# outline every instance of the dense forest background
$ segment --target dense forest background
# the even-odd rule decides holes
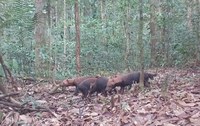
[[[14,125],[59,126],[144,126],[198,126],[200,118],[200,0],[0,0],[0,115],[0,126],[7,126]],[[135,74],[129,71],[140,71]],[[98,95],[98,93],[105,93],[105,95]],[[76,91],[81,91],[76,95]],[[92,94],[95,90],[97,94]]]
[[[0,0],[0,54],[3,58],[5,63],[15,76],[29,76],[36,77],[57,78],[62,79],[66,77],[71,77],[79,74],[83,75],[98,74],[107,74],[129,70],[139,70],[143,64],[144,69],[159,67],[181,67],[198,65],[200,57],[200,0],[194,0],[130,0],[65,0]],[[0,74],[3,75],[3,69],[0,67]]]

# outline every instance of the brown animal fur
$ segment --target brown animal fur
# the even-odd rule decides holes
[[[75,86],[76,87],[75,94],[76,95],[77,95],[79,91],[78,92],[77,86],[82,82],[87,79],[92,78],[96,78],[99,76],[93,77],[89,76],[89,77],[82,76],[84,77],[80,77],[69,79],[67,79],[63,80],[63,82],[62,87]]]
[[[72,86],[76,86],[82,82],[83,81],[89,78],[94,78],[92,77],[76,77],[78,78],[66,79],[63,81],[63,86],[67,86],[65,87]]]
[[[107,91],[111,93],[113,89],[115,93],[116,92],[118,91],[114,88],[114,87],[119,84],[121,84],[123,80],[121,75],[116,75],[109,77],[109,79],[107,84],[106,91]]]
[[[82,95],[83,94],[82,98],[86,98],[87,97],[89,92],[91,88],[95,83],[97,79],[96,77],[92,77],[94,78],[90,78],[86,79],[83,81],[78,85],[77,84],[77,88],[80,92],[81,90]]]

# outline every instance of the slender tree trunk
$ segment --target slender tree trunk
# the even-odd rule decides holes
[[[47,3],[47,8],[48,22],[48,26],[52,25],[51,24],[51,0],[48,0]]]
[[[165,40],[166,46],[166,50],[165,48],[166,52],[166,56],[164,57],[166,57],[165,62],[166,60],[166,65],[169,67],[171,65],[170,60],[171,56],[170,58],[170,47],[171,37],[170,33],[173,32],[173,22],[171,20],[171,14],[172,16],[171,11],[173,8],[169,5],[173,4],[173,1],[172,0],[167,0],[166,11],[167,22],[165,23],[167,24],[166,27],[166,37],[165,35],[166,40],[165,38],[166,42]]]
[[[57,66],[57,51],[54,49],[52,49],[52,54],[53,52],[52,56],[53,58],[51,59],[55,59],[54,60],[52,64],[52,79],[54,83],[55,81],[56,74],[57,70],[56,72]],[[58,26],[58,12],[59,14],[58,10],[58,7],[59,5],[57,0],[55,3],[55,11],[53,17],[54,15],[54,26],[52,23],[52,28],[53,26],[56,27]],[[53,38],[52,44],[56,42],[54,40]]]
[[[0,76],[0,90],[3,94],[7,94],[6,88],[4,87],[3,82],[2,76]]]
[[[106,28],[106,1],[104,0],[99,1],[102,3],[100,3],[101,5],[101,20],[103,24],[102,26],[102,30]],[[106,43],[107,41],[105,35],[102,35],[102,43]]]
[[[187,25],[190,31],[192,32],[192,26],[193,28],[192,23],[192,14],[193,10],[192,6],[193,4],[193,0],[186,0],[187,10]]]
[[[78,0],[75,0],[75,21],[76,35],[76,69],[78,74],[80,75],[81,70],[80,59],[80,20],[79,13]]]
[[[168,37],[168,25],[167,25],[169,20],[167,20],[168,18],[168,6],[166,2],[164,1],[162,1],[162,8],[161,6],[162,14],[164,15],[162,19],[163,25],[162,23],[161,32],[161,38],[162,46],[162,50],[160,50],[162,55],[165,62],[165,66],[168,66],[168,54],[169,56],[168,51],[168,46],[169,42],[167,41]]]
[[[53,23],[55,23],[55,19],[54,21],[55,15],[55,6],[57,6],[57,4],[55,5],[51,4],[51,0],[48,0],[48,5],[47,3],[48,7],[48,25],[49,31],[48,29],[49,44],[49,58],[50,56],[49,60],[50,58],[49,63],[49,76],[53,83],[55,83],[55,75],[56,73],[54,71],[55,66],[56,68],[55,61],[54,61],[50,59],[54,59],[55,54],[53,48],[52,49],[52,45],[54,42],[54,38],[51,33],[53,27]]]
[[[64,0],[64,5],[63,3],[64,7],[64,16],[63,14],[64,22],[64,30],[63,28],[64,32],[63,40],[64,44],[64,55],[66,55],[66,28],[67,30],[66,23],[66,0]]]
[[[156,27],[157,27],[156,24],[156,18],[155,20],[156,16],[155,17],[156,9],[156,2],[158,1],[152,0],[150,2],[151,7],[150,10],[151,8],[150,17],[150,30],[151,38],[150,42],[151,48],[151,66],[154,67],[156,66],[156,49],[155,45],[156,46],[157,39],[156,32],[157,34]]]
[[[165,47],[165,40],[166,32],[166,28],[165,17],[163,17],[162,22],[163,20],[163,24],[161,30],[161,38],[162,48],[161,46],[162,50],[161,48],[160,53],[163,57],[164,60],[165,56],[165,50],[166,52]]]
[[[105,0],[101,0],[101,20],[103,21],[105,18]]]
[[[57,26],[58,22],[58,12],[59,14],[58,9],[58,1],[56,1],[55,14],[55,26]]]
[[[36,43],[35,50],[35,60],[36,74],[37,76],[41,76],[43,75],[42,72],[43,71],[42,60],[40,57],[40,49],[42,46],[42,45],[46,44],[45,39],[46,36],[45,31],[46,27],[45,26],[46,22],[45,18],[45,14],[43,12],[44,4],[44,0],[35,0],[35,5],[36,9],[35,16],[36,20],[35,27],[35,39]]]
[[[3,69],[5,76],[8,81],[9,82],[10,82],[17,92],[17,89],[18,91],[16,84],[16,83],[12,75],[12,74],[8,68],[4,63],[4,61],[2,56],[0,53],[0,63]]]
[[[72,7],[68,7],[67,10],[68,14],[67,12],[67,20],[71,21],[72,19]],[[71,32],[70,25],[68,25],[67,28],[67,39],[70,40],[71,38]]]
[[[125,32],[126,42],[126,50],[124,59],[125,61],[127,70],[130,70],[129,66],[128,57],[130,53],[130,30],[129,29],[130,25],[129,27],[130,15],[130,8],[129,3],[126,9],[125,19],[124,24],[124,32],[125,30],[124,34]]]
[[[48,52],[49,56],[48,67],[48,76],[50,80],[51,77],[51,69],[52,65],[51,62],[52,64],[51,59],[51,36],[52,38],[51,33],[51,0],[48,0],[47,3],[47,14],[48,18],[47,16],[48,20],[48,41],[47,39],[48,43]]]
[[[165,14],[166,20],[166,24],[165,33],[166,33],[164,37],[165,37],[165,44],[164,42],[165,46],[165,51],[166,49],[165,54],[165,58],[166,66],[169,66],[169,17],[170,9],[168,5],[168,4],[167,2],[166,8],[166,12],[164,12]]]
[[[196,0],[196,18],[197,16],[195,23],[196,21],[196,26],[195,24],[196,29],[195,31],[196,33],[197,41],[197,45],[196,48],[197,46],[196,53],[196,62],[199,63],[200,61],[200,6],[199,8],[200,4],[200,0]]]
[[[139,0],[139,24],[138,39],[138,44],[140,51],[139,58],[140,56],[140,65],[141,63],[140,68],[141,71],[140,76],[140,86],[143,91],[144,83],[144,51],[143,36],[143,24],[144,26],[143,21],[143,0]]]

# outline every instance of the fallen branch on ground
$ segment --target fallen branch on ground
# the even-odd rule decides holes
[[[0,99],[6,98],[7,97],[14,96],[19,94],[19,92],[13,92],[15,93],[5,94],[0,95]]]
[[[6,109],[9,105],[9,107],[13,108],[13,110],[20,112],[18,113],[23,113],[23,114],[36,111],[39,112],[47,112],[51,113],[54,117],[58,117],[56,116],[58,115],[47,107],[38,106],[34,108],[29,107],[21,105],[6,101],[0,101],[0,104],[4,105],[5,107],[6,105]]]

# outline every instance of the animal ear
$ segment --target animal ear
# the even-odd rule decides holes
[[[93,88],[95,84],[96,83],[91,83],[90,86],[90,88]]]
[[[67,79],[68,84],[69,83],[72,83],[72,79]],[[74,80],[73,79],[73,81],[74,81]]]
[[[96,75],[95,78],[99,78],[100,76],[101,75]]]
[[[75,79],[67,79],[67,81],[69,84],[74,83]]]
[[[62,83],[64,84],[68,83],[68,79],[65,79],[65,81],[64,79]]]

